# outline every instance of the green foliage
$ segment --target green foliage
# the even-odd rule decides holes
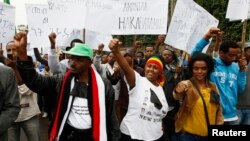
[[[121,36],[117,35],[119,36],[115,35],[117,36],[113,36],[119,39],[121,42],[122,40],[123,46],[124,47],[132,47],[135,40],[136,41],[142,41],[143,43],[142,48],[143,50],[146,46],[150,44],[150,45],[154,45],[157,37],[157,35],[119,35]]]
[[[225,32],[224,38],[227,39],[233,40],[239,42],[237,41],[241,41],[242,35],[242,31],[243,25],[241,21],[233,21],[229,22],[229,20],[225,18],[226,16],[226,14],[228,3],[229,0],[195,0],[196,4],[197,3],[205,9],[216,18],[219,20],[219,26],[217,26]],[[248,40],[249,30],[250,24],[248,23],[247,27],[246,40]]]
[[[228,3],[229,0],[193,0],[205,9],[216,18],[219,20],[219,26],[217,26],[225,32],[224,38],[229,40],[233,40],[238,42],[241,41],[242,33],[242,28],[243,26],[241,21],[237,21],[229,22],[229,20],[225,18],[226,16],[226,14]],[[133,43],[135,40],[139,40],[143,41],[143,48],[148,44],[154,44],[156,39],[156,35],[128,35],[126,36],[118,36],[119,39],[123,42],[123,46],[125,47],[129,47],[133,45]],[[246,41],[249,41],[250,35],[249,37],[250,24],[249,22],[247,26]],[[171,9],[169,6],[169,10]],[[177,0],[173,0],[175,1]]]

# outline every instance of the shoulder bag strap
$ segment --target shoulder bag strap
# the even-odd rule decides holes
[[[190,80],[193,85],[197,90],[202,100],[204,107],[205,114],[206,118],[207,128],[208,128],[210,124],[207,110],[205,101],[198,87],[194,81],[192,80]]]

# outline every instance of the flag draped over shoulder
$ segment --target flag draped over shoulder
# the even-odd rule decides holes
[[[93,141],[107,141],[106,121],[105,96],[105,87],[101,77],[100,76],[96,70],[95,70],[92,66],[90,70],[91,78],[91,88],[93,112],[92,119],[92,137]],[[65,123],[63,123],[62,119],[62,115],[63,117],[65,116],[65,112],[62,114],[63,110],[63,106],[62,105],[66,98],[66,90],[65,90],[67,83],[67,81],[71,82],[72,80],[69,79],[73,72],[69,71],[65,74],[62,84],[62,88],[59,95],[58,100],[57,110],[56,110],[53,123],[52,128],[50,132],[50,141],[56,141],[60,140],[60,135]]]

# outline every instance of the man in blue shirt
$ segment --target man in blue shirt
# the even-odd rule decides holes
[[[223,42],[220,47],[219,52],[219,57],[214,58],[215,63],[215,67],[213,72],[210,78],[211,81],[215,83],[219,91],[222,106],[223,110],[224,121],[226,125],[227,124],[232,125],[237,123],[238,115],[237,117],[236,106],[239,92],[240,93],[242,93],[245,87],[246,83],[246,67],[247,63],[245,58],[240,59],[238,63],[234,62],[241,49],[239,45],[236,42],[232,41],[223,41]],[[196,45],[192,52],[192,54],[195,52],[201,52],[205,46],[209,43],[209,39],[214,36],[221,33],[220,28],[216,28],[212,27]]]

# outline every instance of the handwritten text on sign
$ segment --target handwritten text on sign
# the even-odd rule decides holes
[[[130,34],[166,34],[168,6],[168,0],[156,0],[158,1],[152,0],[119,0],[113,3],[115,4],[114,10],[116,14],[115,17],[115,21],[116,25],[114,25],[113,35],[114,34],[125,34],[123,35]]]
[[[3,3],[0,3],[0,30],[1,28],[0,33],[0,42],[5,43],[9,42],[9,41],[13,40],[13,37],[15,33],[15,8],[11,6],[7,5]]]
[[[50,45],[50,44],[48,37],[49,33],[50,35],[48,28],[49,28],[48,7],[47,5],[28,4],[26,4],[27,20],[29,31],[28,35],[30,43],[31,43],[31,47],[41,47],[41,46],[45,47],[49,47]]]
[[[32,48],[33,47],[50,47],[50,43],[49,40],[48,35],[53,32],[57,35],[56,41],[56,45],[59,46],[69,46],[69,45],[71,41],[72,40],[76,38],[82,39],[83,37],[83,32],[79,29],[70,28],[66,27],[55,27],[50,25],[51,21],[49,17],[48,16],[49,11],[47,5],[27,4],[26,6],[28,23],[29,25],[29,36]]]
[[[181,50],[187,51],[190,54],[195,45],[202,37],[205,32],[207,32],[210,27],[217,27],[219,21],[216,19],[209,13],[204,9],[194,2],[189,0],[190,1],[182,0],[178,0],[173,15],[165,43]]]

